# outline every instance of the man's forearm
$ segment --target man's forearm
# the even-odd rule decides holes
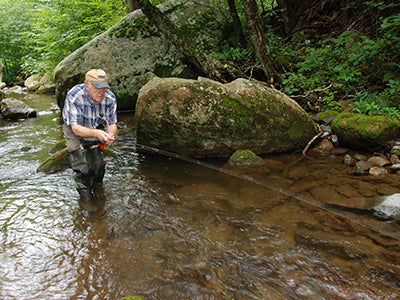
[[[71,128],[74,134],[77,136],[84,138],[94,137],[98,137],[97,130],[98,132],[98,129],[90,128],[79,125],[71,125]]]
[[[99,129],[89,128],[79,125],[71,125],[71,128],[74,134],[77,136],[84,138],[94,137],[103,142],[107,143],[108,145],[112,145],[114,141],[114,137],[116,133],[117,129],[116,123],[112,125],[107,125],[107,130],[110,132],[106,132],[104,131]]]

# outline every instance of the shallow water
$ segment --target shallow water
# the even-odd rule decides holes
[[[71,169],[53,174],[36,173],[36,169],[62,134],[54,97],[29,95],[25,102],[40,111],[36,119],[14,122],[0,121],[0,274],[0,299],[117,299],[121,297],[138,295],[155,299],[400,299],[400,246],[396,237],[400,227],[396,223],[376,219],[369,211],[333,208],[324,204],[364,203],[366,208],[376,196],[399,193],[400,187],[397,174],[380,178],[355,175],[343,166],[340,155],[313,156],[297,161],[297,155],[273,155],[266,158],[266,167],[255,170],[241,169],[243,173],[251,175],[255,182],[184,161],[136,151],[133,114],[119,114],[119,141],[112,146],[118,157],[108,157],[103,191],[97,197],[98,212],[91,213],[80,207]],[[221,166],[224,161],[212,161]]]

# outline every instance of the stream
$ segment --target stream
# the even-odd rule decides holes
[[[243,168],[243,174],[253,176],[249,180],[175,158],[136,151],[133,113],[118,114],[118,139],[111,148],[116,156],[108,156],[103,188],[97,197],[98,210],[94,213],[86,210],[79,203],[71,169],[51,174],[35,172],[41,162],[49,156],[48,152],[62,137],[60,114],[53,96],[29,94],[23,97],[26,104],[38,111],[37,118],[14,122],[0,120],[0,299],[117,299],[128,296],[140,296],[151,299],[400,299],[400,225],[393,220],[379,219],[370,210],[341,208],[340,203],[352,201],[362,202],[367,206],[378,197],[400,193],[400,176],[392,174],[384,177],[358,176],[344,166],[340,155],[315,155],[299,160],[301,154],[267,155],[265,168],[255,169]],[[223,166],[226,160],[214,159],[206,162],[216,166]]]

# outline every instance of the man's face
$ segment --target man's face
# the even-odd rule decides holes
[[[86,90],[87,90],[89,95],[93,101],[97,104],[97,103],[101,102],[105,95],[106,88],[96,88],[93,84],[89,82],[90,83],[85,83]]]

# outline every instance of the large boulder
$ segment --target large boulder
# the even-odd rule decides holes
[[[112,91],[116,94],[118,105],[118,110],[133,110],[140,88],[154,76],[167,77],[196,78],[198,74],[176,47],[155,28],[139,9],[126,16],[118,23],[105,32],[74,52],[59,63],[55,70],[56,97],[58,105],[62,109],[67,91],[75,84],[83,82],[85,73],[91,68],[100,68],[106,70]],[[223,40],[222,31],[215,28],[225,28],[229,22],[215,10],[213,18],[208,15],[200,13],[206,7],[192,1],[174,0],[160,5],[159,8],[172,22],[183,30],[189,35],[196,35],[196,41],[200,43],[205,40],[211,45],[217,45],[219,40]],[[208,26],[199,26],[206,21]],[[196,24],[200,31],[193,29]]]
[[[400,121],[394,117],[376,116],[369,116],[361,114],[341,113],[336,116],[332,122],[332,128],[335,133],[338,136],[340,145],[348,148],[366,150],[366,151],[375,150],[385,145],[390,141],[398,140],[400,137]]]
[[[24,119],[29,118],[36,117],[36,111],[25,104],[23,101],[12,98],[6,98],[1,101],[1,112],[2,116],[4,119],[13,120]]]
[[[243,79],[238,79],[228,84],[223,84],[207,79],[192,80],[175,78],[161,78],[155,77],[140,90],[136,108],[136,143],[192,156],[229,156],[237,150],[248,149],[257,154],[261,154],[294,151],[304,147],[318,131],[316,125],[308,115],[298,104],[283,93],[259,83]]]

